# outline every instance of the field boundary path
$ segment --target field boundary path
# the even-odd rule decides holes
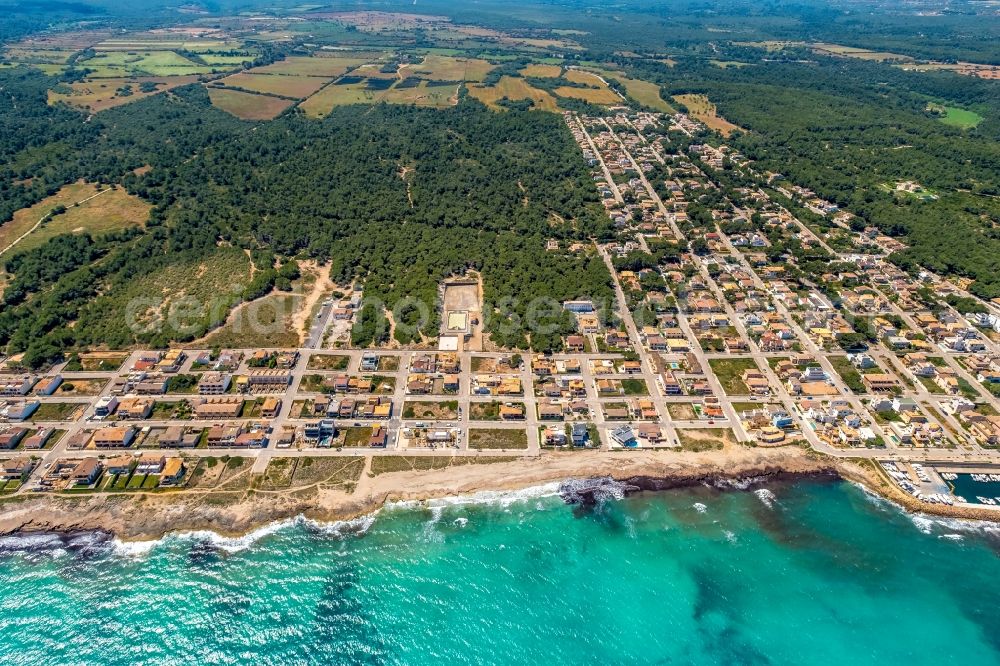
[[[40,225],[47,219],[51,217],[52,212],[51,210],[45,214],[27,231],[4,248],[0,250],[0,257],[32,233],[37,230]],[[70,204],[65,208],[69,208],[86,202],[111,190],[112,188],[108,187],[88,197],[76,202]]]

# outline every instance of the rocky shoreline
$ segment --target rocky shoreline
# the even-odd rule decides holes
[[[469,465],[449,469],[394,473],[362,478],[353,493],[314,489],[281,493],[251,492],[223,503],[206,495],[182,492],[156,495],[22,496],[0,502],[0,535],[104,533],[124,541],[157,540],[170,533],[209,531],[225,537],[240,537],[270,524],[301,517],[323,523],[348,521],[376,513],[388,502],[421,501],[486,492],[511,492],[544,484],[559,483],[564,500],[575,503],[595,502],[618,493],[657,491],[707,484],[722,488],[744,488],[769,481],[812,478],[841,479],[857,483],[913,513],[980,521],[1000,522],[1000,512],[939,505],[924,505],[896,488],[867,464],[825,457],[796,447],[782,450],[749,449],[707,454],[684,454],[657,452],[630,452],[623,455],[580,453],[557,454],[486,465]]]

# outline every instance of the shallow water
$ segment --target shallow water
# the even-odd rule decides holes
[[[0,541],[0,662],[21,664],[242,663],[541,663],[937,664],[1000,664],[1000,528],[913,517],[845,482],[769,483],[743,491],[702,488],[643,494],[585,509],[566,505],[547,488],[525,493],[384,509],[377,517],[347,525],[317,525],[301,520],[269,527],[242,539],[220,539],[209,534],[179,535],[146,546],[125,546],[93,536],[12,538]]]

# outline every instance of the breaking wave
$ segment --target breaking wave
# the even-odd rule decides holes
[[[774,504],[776,501],[776,497],[772,491],[766,488],[761,488],[754,491],[754,493],[758,498],[767,508],[772,509]]]
[[[558,493],[565,503],[586,506],[598,505],[611,500],[621,500],[629,493],[640,489],[636,486],[617,481],[610,477],[599,477],[586,479],[572,479],[565,481],[558,486]]]

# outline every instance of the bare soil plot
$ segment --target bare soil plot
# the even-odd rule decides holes
[[[741,128],[718,115],[716,107],[705,95],[697,94],[687,94],[683,95],[675,95],[673,98],[687,107],[690,116],[696,120],[704,124],[711,129],[718,131],[725,136],[729,136],[735,131],[741,130]]]
[[[309,357],[307,368],[313,370],[327,370],[334,371],[347,369],[350,361],[350,357],[346,355],[328,354],[314,354]]]
[[[469,419],[475,421],[500,421],[499,414],[501,403],[497,401],[491,401],[489,402],[471,402],[469,408]]]
[[[264,473],[261,479],[259,487],[264,490],[273,490],[290,487],[293,474],[298,461],[294,458],[282,457],[277,457],[270,460]]]
[[[92,396],[99,395],[104,386],[108,380],[103,378],[71,378],[65,380],[58,388],[54,395],[59,396],[70,396],[74,395],[87,396]]]
[[[200,340],[193,342],[191,346],[218,346],[222,348],[297,347],[302,340],[292,325],[292,319],[296,310],[296,300],[301,298],[292,294],[282,293],[273,293],[259,299],[241,305],[234,309],[224,325]]]
[[[40,404],[36,411],[31,415],[31,421],[73,421],[82,416],[87,406],[86,404],[78,403],[66,403],[46,402]]]
[[[536,89],[523,79],[504,75],[496,85],[492,86],[470,85],[467,90],[471,96],[479,100],[492,109],[497,110],[504,109],[497,103],[505,99],[513,101],[524,100],[532,100],[536,108],[548,111],[558,111],[556,99],[548,92]]]
[[[469,429],[469,449],[527,449],[528,445],[526,430],[521,429]]]
[[[382,372],[395,372],[399,370],[400,357],[395,355],[380,355],[378,369]]]
[[[719,450],[735,443],[735,436],[731,428],[704,428],[700,429],[680,429],[676,431],[683,450],[692,451],[700,451]]]
[[[347,447],[367,447],[374,428],[367,426],[359,426],[357,427],[350,427],[345,430],[343,439],[342,446]]]
[[[315,483],[321,483],[326,486],[343,486],[347,489],[359,480],[366,460],[362,457],[341,457],[304,457],[300,459],[292,477],[292,486],[299,487]]]
[[[247,120],[270,120],[277,116],[294,103],[293,101],[281,98],[213,87],[208,87],[208,93],[211,101],[214,106],[239,118]]]
[[[733,359],[711,359],[709,362],[711,369],[716,375],[723,389],[727,395],[749,395],[749,390],[741,377],[746,370],[760,370],[755,361],[749,358],[735,358]]]
[[[519,459],[513,456],[419,456],[377,455],[372,457],[371,476],[387,473],[432,470],[476,464],[487,464],[507,462]]]
[[[408,401],[404,404],[403,415],[404,419],[448,420],[457,418],[457,402],[451,401],[442,402],[420,401]]]
[[[64,369],[68,371],[117,371],[130,355],[126,352],[104,351],[96,351],[94,352],[81,352],[72,356],[66,365]]]
[[[321,88],[329,79],[324,77],[257,74],[246,72],[241,72],[222,79],[216,82],[227,87],[297,99],[303,99],[311,95]]]
[[[696,420],[698,417],[694,409],[693,403],[677,403],[671,402],[666,405],[670,417],[675,420]]]

